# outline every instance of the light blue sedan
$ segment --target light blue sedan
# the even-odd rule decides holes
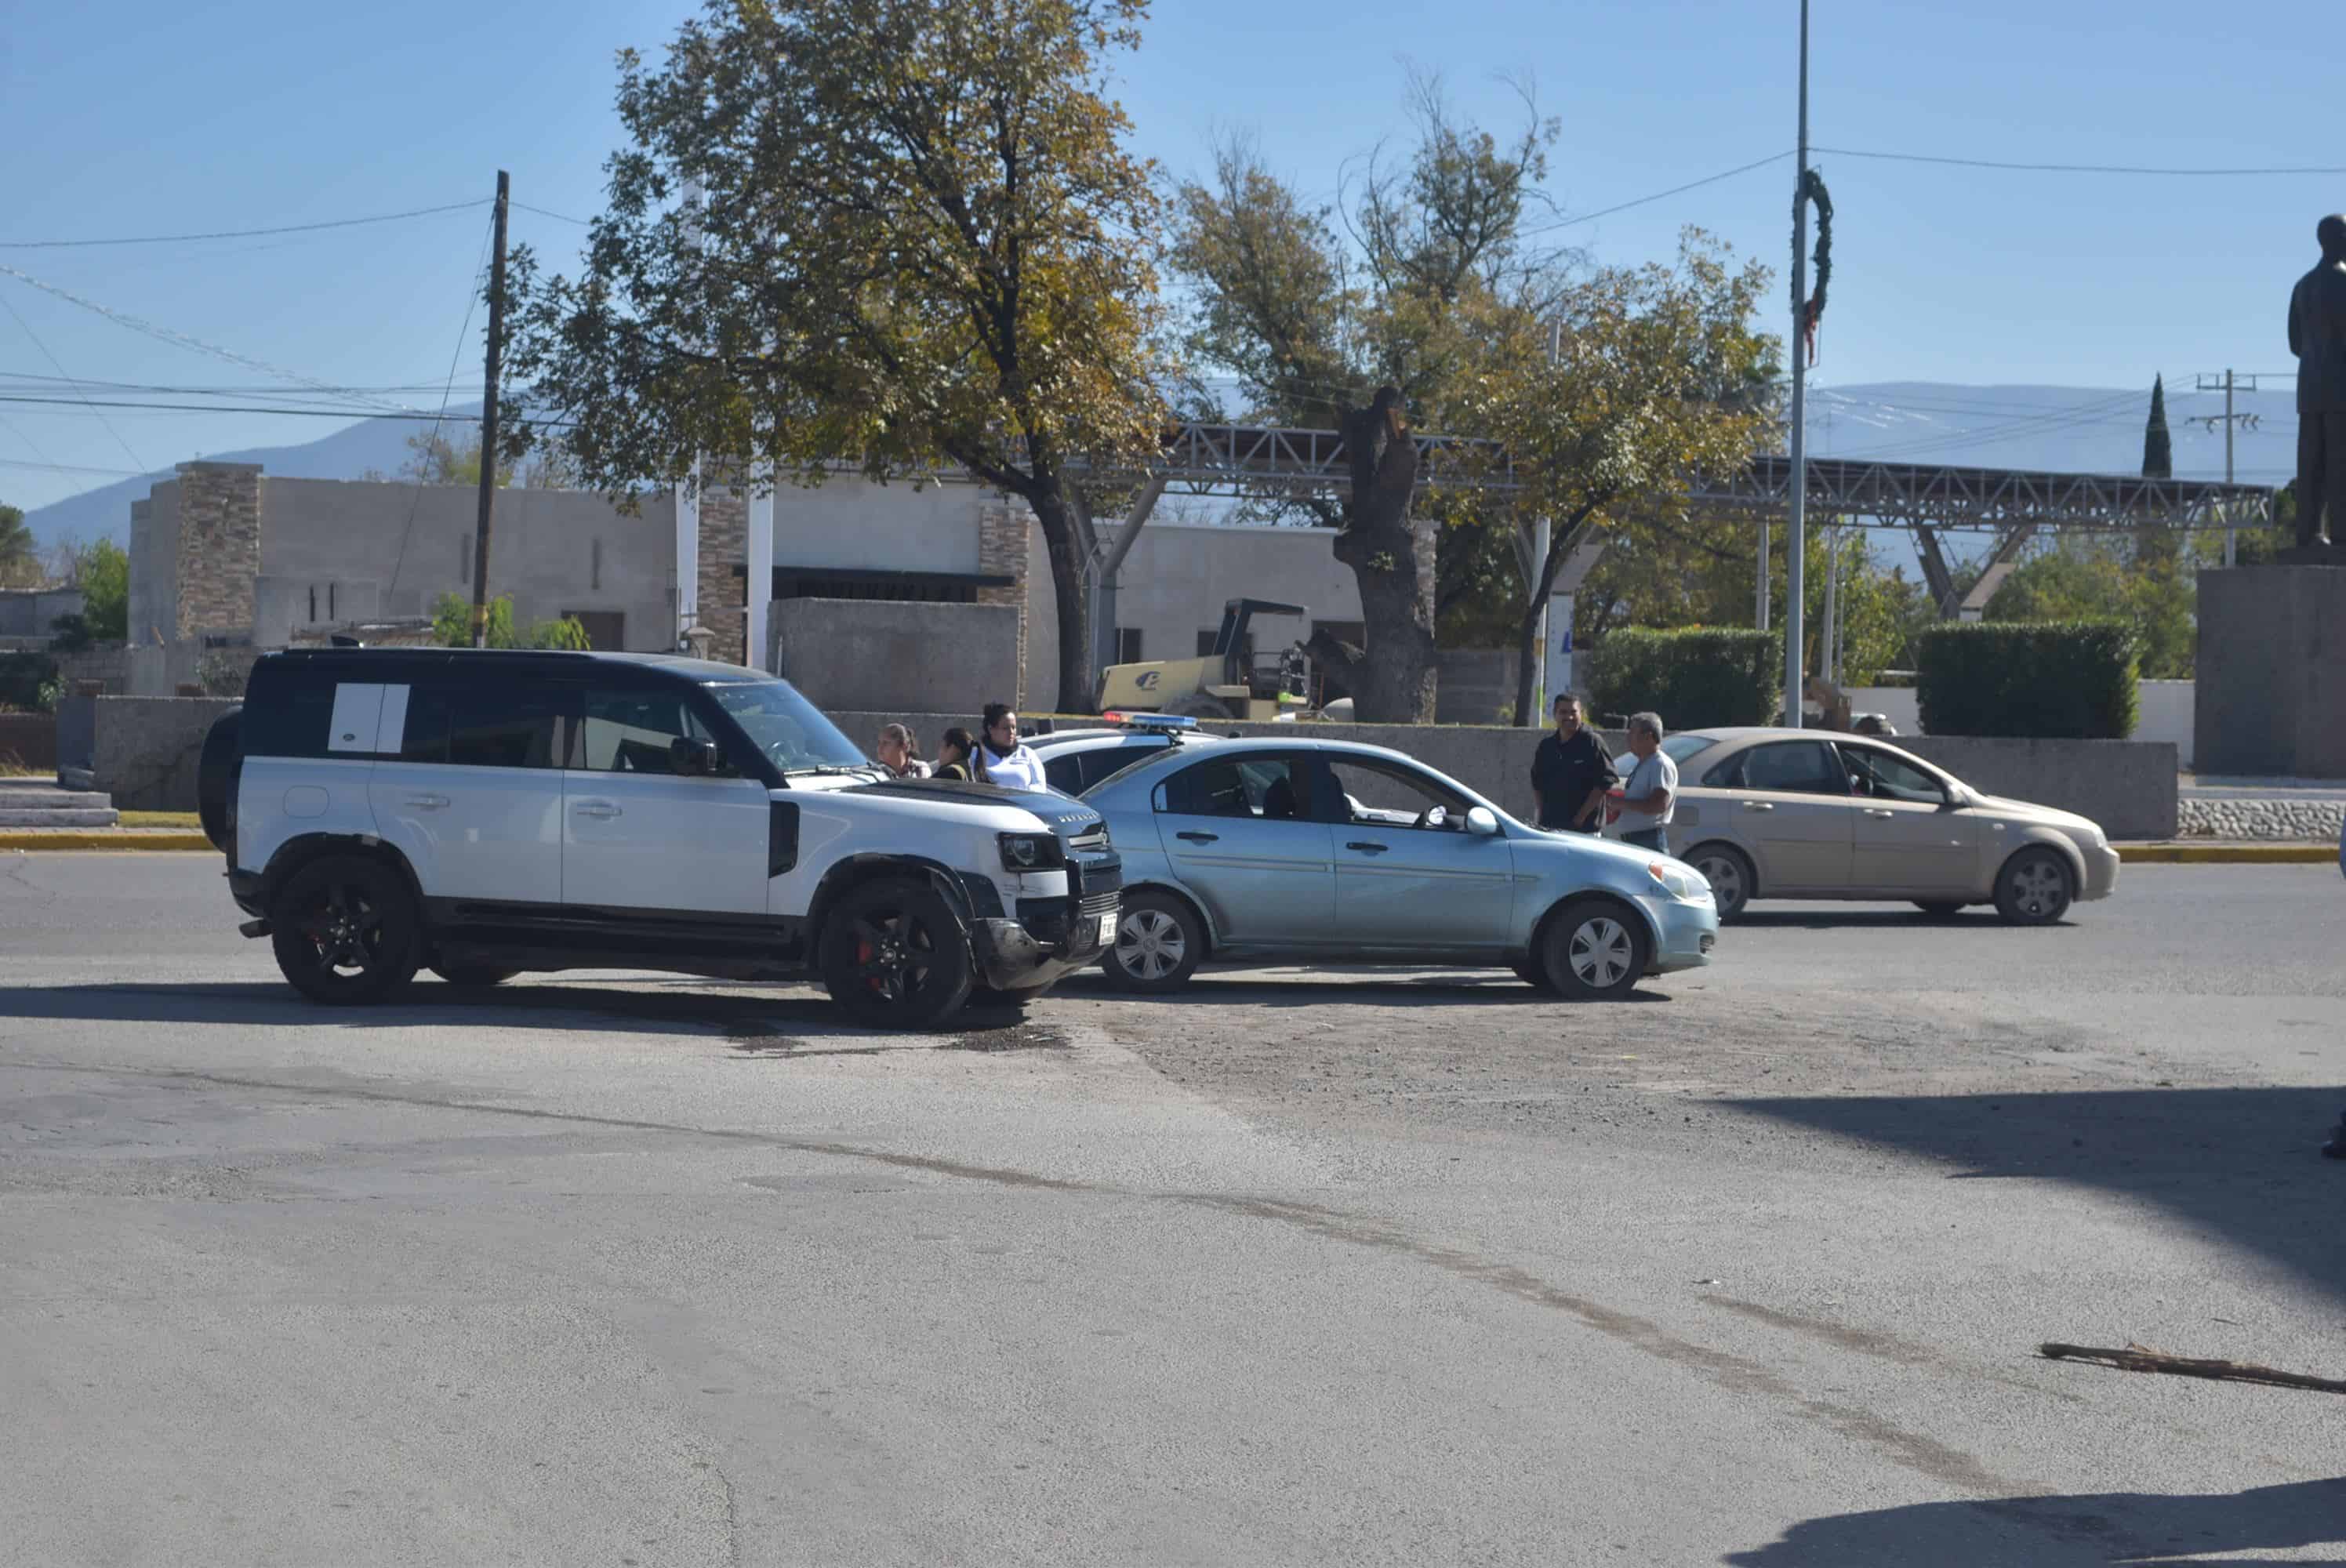
[[[1107,817],[1126,870],[1117,939],[1104,962],[1110,979],[1133,991],[1163,992],[1185,984],[1202,961],[1234,959],[1507,966],[1528,983],[1572,998],[1618,999],[1646,976],[1708,964],[1719,922],[1709,884],[1683,862],[1614,841],[1542,831],[1515,820],[1464,785],[1397,751],[1345,742],[1277,738],[1172,746],[1093,786],[1082,799]]]

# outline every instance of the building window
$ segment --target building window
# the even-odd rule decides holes
[[[976,604],[981,588],[1015,586],[1015,578],[999,575],[883,572],[812,571],[801,568],[777,568],[774,573],[774,599],[807,598],[961,604]],[[747,575],[737,567],[736,575]]]
[[[568,609],[562,612],[562,618],[577,621],[587,636],[590,646],[596,651],[619,651],[624,649],[624,633],[625,616],[623,611]]]
[[[313,624],[318,621],[316,588],[314,584],[308,586],[308,621]]]
[[[1116,629],[1117,662],[1120,664],[1138,663],[1144,659],[1142,628],[1131,627],[1119,627]]]

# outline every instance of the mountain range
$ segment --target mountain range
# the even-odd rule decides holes
[[[2150,391],[2048,386],[1883,382],[1810,388],[1810,449],[1814,455],[2085,473],[2135,473],[2140,469]],[[395,473],[409,456],[406,442],[421,426],[409,420],[372,418],[301,444],[201,454],[219,460],[259,463],[269,474],[354,480],[371,470]],[[2243,482],[2279,486],[2294,473],[2296,421],[2288,382],[2269,380],[2263,392],[2238,394],[2235,412],[2258,415],[2257,424],[2236,431],[2235,472]],[[29,512],[26,521],[44,546],[61,536],[127,542],[130,503],[169,474],[161,473],[97,487]],[[2224,473],[2223,394],[2168,388],[2167,402],[2177,474],[2218,479]],[[474,405],[448,411],[452,425],[478,417]]]

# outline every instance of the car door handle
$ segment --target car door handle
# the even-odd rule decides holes
[[[617,818],[622,814],[622,809],[617,804],[607,800],[591,799],[576,802],[572,808],[576,814],[599,819]]]
[[[403,805],[422,809],[437,809],[445,808],[451,803],[448,797],[434,793],[422,793],[404,797]]]
[[[1771,812],[1775,808],[1773,803],[1751,801],[1740,802],[1742,810],[1756,812]]]
[[[1864,814],[1870,818],[1883,820],[1892,820],[1895,814],[1889,809],[1875,808],[1867,808]]]
[[[1389,846],[1378,841],[1349,841],[1346,846],[1349,850],[1372,854],[1387,852]]]
[[[1188,830],[1178,833],[1177,837],[1183,840],[1193,843],[1203,844],[1218,841],[1219,834],[1197,830]]]

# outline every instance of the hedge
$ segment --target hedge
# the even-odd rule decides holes
[[[1987,622],[1934,626],[1921,633],[1916,643],[1916,681],[1922,728],[1929,735],[2121,739],[2132,735],[2137,718],[2136,637],[2130,626],[2114,620],[2064,622]]]
[[[1658,713],[1668,729],[1771,723],[1780,706],[1783,647],[1780,634],[1752,629],[1696,629],[1666,631],[1625,629],[1608,633],[1586,657],[1585,678],[1594,719],[1601,725],[1644,709]]]

